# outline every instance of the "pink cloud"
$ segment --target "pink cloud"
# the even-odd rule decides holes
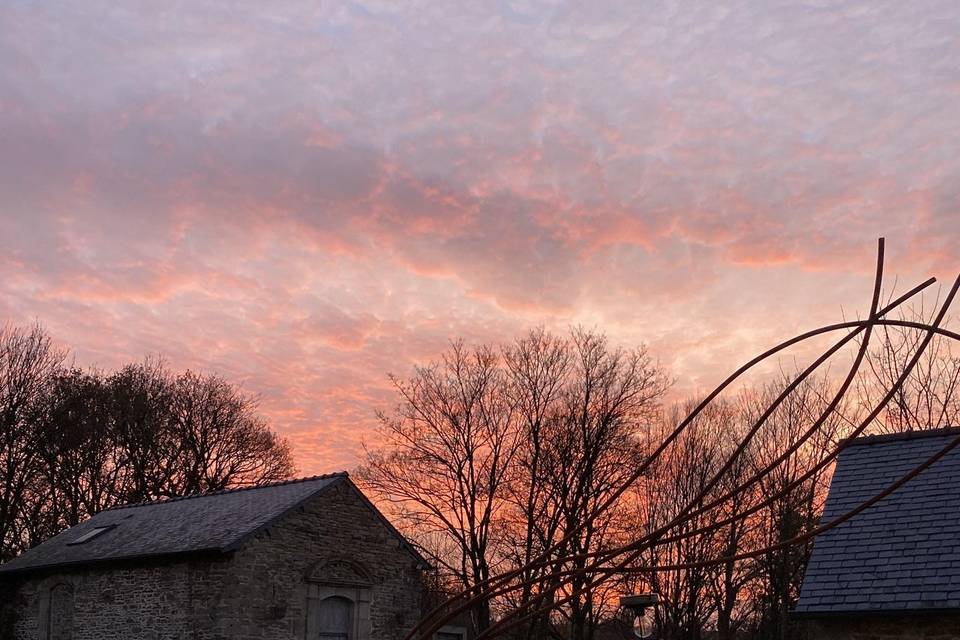
[[[373,437],[373,410],[392,401],[385,373],[405,374],[443,349],[451,336],[500,341],[538,323],[562,331],[572,322],[600,326],[626,345],[647,340],[688,391],[709,386],[754,352],[795,332],[865,307],[877,235],[887,235],[890,269],[905,282],[932,272],[949,276],[960,260],[958,135],[956,39],[960,13],[950,2],[931,1],[860,12],[772,3],[691,6],[684,11],[619,3],[548,9],[521,4],[462,6],[457,12],[413,3],[326,3],[319,8],[286,1],[239,15],[223,2],[201,3],[174,13],[11,3],[0,8],[0,318],[24,323],[38,317],[86,363],[109,367],[162,351],[174,366],[218,370],[263,396],[263,410],[294,443],[304,472],[353,466],[363,437]]]

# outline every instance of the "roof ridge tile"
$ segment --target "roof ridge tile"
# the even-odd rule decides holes
[[[876,444],[921,439],[941,436],[960,435],[960,426],[949,426],[935,429],[918,429],[902,432],[877,434],[858,437],[849,442],[847,446],[855,446]]]

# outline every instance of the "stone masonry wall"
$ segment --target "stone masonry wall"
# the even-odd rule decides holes
[[[810,637],[819,640],[944,640],[960,637],[960,615],[885,615],[880,616],[849,618],[839,618],[806,622]]]
[[[239,640],[305,638],[308,583],[303,579],[312,568],[335,567],[345,561],[358,565],[369,575],[371,586],[370,620],[372,627],[370,638],[381,640],[399,639],[420,617],[423,592],[417,560],[401,544],[348,484],[339,483],[242,547],[234,559],[231,584],[221,602],[218,617],[222,622],[222,636]],[[274,603],[285,608],[281,615]]]
[[[229,558],[218,561],[205,560],[110,568],[69,571],[22,581],[17,592],[14,637],[18,640],[120,640],[128,638],[139,638],[153,640],[177,640],[181,639],[212,640],[216,638],[214,624],[209,614],[211,603],[216,603],[228,572]],[[72,587],[72,607],[56,595],[65,585]],[[69,611],[72,621],[63,620],[64,611]]]
[[[19,640],[134,640],[304,640],[306,631],[308,588],[326,580],[322,572],[329,571],[332,584],[341,582],[343,576],[331,574],[358,571],[370,588],[364,588],[370,600],[367,627],[370,639],[397,640],[419,619],[423,591],[416,560],[346,482],[336,484],[242,545],[234,554],[217,558],[84,569],[22,579],[16,593],[14,639]],[[69,585],[73,592],[72,633],[56,624],[49,628],[50,611],[70,611],[60,596],[50,597],[51,592],[68,593],[57,585]],[[311,571],[313,583],[304,580]]]

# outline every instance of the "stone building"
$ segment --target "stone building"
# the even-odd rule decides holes
[[[122,507],[104,511],[0,566],[0,578],[6,585],[8,621],[0,636],[18,640],[197,639],[359,640],[400,638],[421,616],[423,559],[349,479],[342,473],[262,486]]]
[[[816,538],[794,617],[806,621],[813,638],[828,640],[843,639],[869,639],[960,638],[960,447],[952,450],[885,499]],[[859,438],[839,455],[822,522],[828,522],[863,504],[960,437],[958,428]]]

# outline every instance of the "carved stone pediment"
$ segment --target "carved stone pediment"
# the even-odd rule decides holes
[[[321,560],[309,566],[304,577],[307,582],[332,585],[346,585],[367,587],[372,585],[374,581],[368,570],[359,563],[343,559],[334,559],[332,560]]]

